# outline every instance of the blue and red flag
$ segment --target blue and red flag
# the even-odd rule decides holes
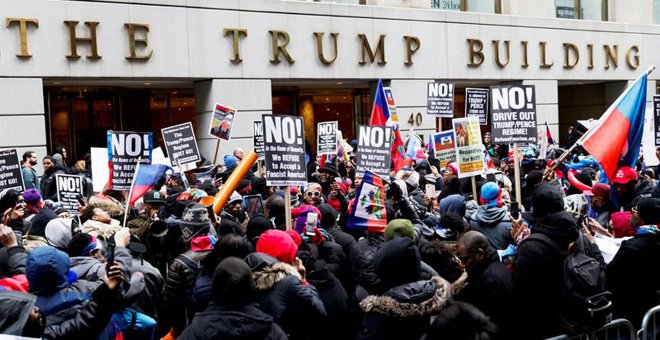
[[[167,170],[171,170],[172,168],[166,165],[158,164],[138,164],[130,193],[129,202],[129,206],[132,205],[148,191],[153,189],[155,185],[165,174]]]
[[[369,125],[384,126],[390,126],[392,129],[393,141],[391,151],[391,158],[394,163],[395,169],[397,171],[401,169],[405,164],[404,161],[406,159],[403,140],[400,135],[398,121],[398,117],[395,115],[391,115],[381,80],[379,79],[373,104]]]
[[[385,206],[386,194],[382,179],[376,174],[368,170],[364,172],[364,176],[357,193],[356,197],[352,203],[350,215],[347,226],[349,228],[357,230],[367,230],[373,232],[384,232],[387,222],[387,215]]]
[[[644,119],[646,103],[647,76],[645,72],[615,101],[601,117],[596,125],[586,133],[578,142],[602,167],[607,178],[611,181],[614,177],[620,161],[622,165],[634,167],[639,154],[643,132]]]

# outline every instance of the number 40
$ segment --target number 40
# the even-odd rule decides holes
[[[415,125],[419,126],[422,124],[423,118],[423,117],[420,111],[416,113],[411,113],[409,120],[408,118],[408,123],[411,125]]]

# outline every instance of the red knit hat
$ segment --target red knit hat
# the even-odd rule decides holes
[[[298,248],[290,235],[283,231],[272,229],[274,230],[269,230],[262,234],[257,242],[256,251],[260,253],[264,253],[276,258],[280,261],[285,263],[292,264],[296,256],[297,250]]]

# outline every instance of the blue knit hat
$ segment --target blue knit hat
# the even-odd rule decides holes
[[[238,161],[237,158],[231,155],[225,155],[224,158],[224,164],[227,169],[232,169],[236,167]]]
[[[486,182],[481,188],[481,197],[483,201],[489,202],[497,198],[500,191],[500,190],[499,186],[495,183],[491,182]]]

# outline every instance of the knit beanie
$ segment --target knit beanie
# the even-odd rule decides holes
[[[55,218],[48,222],[45,228],[45,237],[48,244],[61,250],[67,250],[68,245],[72,238],[72,234],[71,229],[72,219],[59,218]]]
[[[199,234],[207,232],[210,228],[211,224],[206,207],[198,203],[190,203],[185,209],[179,223],[181,230],[183,239],[186,243],[190,242],[193,238]]]
[[[318,208],[322,216],[320,219],[321,227],[328,230],[334,227],[337,223],[337,214],[335,209],[331,206],[327,204],[319,204]]]
[[[660,224],[660,198],[649,197],[643,199],[637,204],[637,208],[638,214],[642,221],[649,225],[656,225]]]
[[[486,182],[481,188],[481,193],[480,202],[482,205],[495,206],[501,206],[501,190],[499,186],[495,183],[491,182]]]
[[[411,221],[407,219],[395,219],[387,224],[384,235],[385,243],[397,237],[407,237],[414,241],[416,237],[415,230]]]
[[[224,158],[224,164],[227,169],[227,170],[232,171],[236,166],[238,161],[237,158],[231,155],[225,155]]]
[[[620,238],[628,236],[635,236],[636,232],[631,223],[631,211],[625,211],[623,212],[618,212],[612,213],[610,217],[615,238]]]
[[[461,216],[465,216],[466,210],[466,202],[465,197],[459,194],[453,194],[441,199],[440,204],[440,210],[441,214],[448,212],[453,212]]]
[[[228,257],[220,262],[214,270],[212,287],[214,300],[220,304],[231,307],[239,307],[248,303],[252,300],[255,287],[250,268],[243,260],[236,257]]]
[[[564,200],[560,191],[556,188],[546,183],[540,183],[535,189],[532,196],[533,212],[533,216],[536,218],[542,218],[549,214],[564,211],[565,207]]]
[[[37,189],[31,188],[23,192],[23,195],[25,203],[30,205],[34,205],[36,206],[42,199],[42,197],[40,193]]]
[[[262,215],[255,215],[248,221],[246,229],[246,237],[248,241],[253,242],[257,240],[264,232],[268,230],[273,229],[273,225],[270,219]]]
[[[312,205],[304,204],[297,208],[292,208],[292,217],[296,218],[294,227],[295,231],[299,233],[303,233],[305,229],[307,218],[308,213],[315,213],[318,215],[317,222],[317,226],[319,228],[322,217],[320,210],[316,207]]]
[[[256,247],[256,251],[260,253],[264,253],[274,257],[280,261],[285,263],[292,264],[295,258],[298,248],[291,237],[286,232],[278,230],[269,230],[262,234],[257,243]]]
[[[375,271],[385,288],[390,288],[419,280],[421,276],[421,260],[419,251],[410,238],[406,237],[397,237],[386,243],[375,253],[374,258]]]

